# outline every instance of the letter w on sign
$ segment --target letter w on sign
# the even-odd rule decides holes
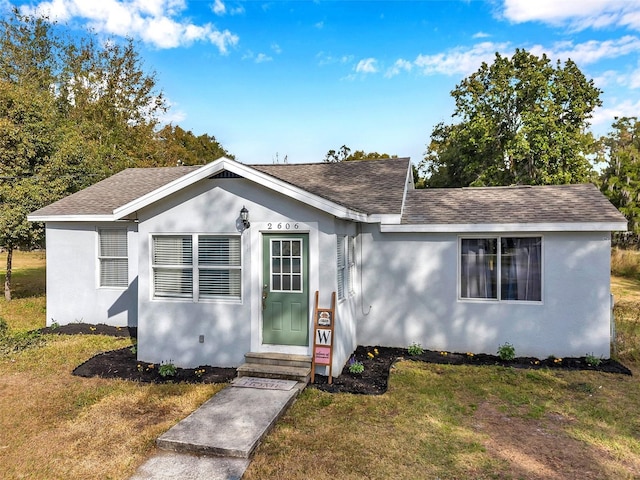
[[[319,329],[317,330],[316,331],[316,342],[314,342],[318,345],[331,345],[331,333],[332,333],[330,329]]]

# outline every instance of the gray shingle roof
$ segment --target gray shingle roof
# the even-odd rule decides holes
[[[181,167],[147,168],[134,168],[124,170],[70,196],[64,198],[32,213],[33,216],[82,215],[110,215],[117,208],[130,202],[199,168],[198,166]]]
[[[402,221],[404,225],[555,223],[625,222],[624,216],[591,184],[578,185],[408,190]],[[251,168],[340,205],[365,214],[401,214],[402,200],[410,159],[403,158],[352,162],[296,164],[254,165]],[[114,210],[202,167],[201,166],[127,169],[72,195],[32,213],[33,217],[79,215],[111,215]]]
[[[253,168],[326,199],[357,211],[368,214],[401,214],[404,188],[410,161],[409,157],[394,159],[373,160],[332,163],[253,165]]]
[[[574,185],[498,187],[486,188],[464,188],[460,189],[438,188],[409,191],[402,219],[402,224],[485,224],[528,223],[627,222],[624,217],[602,194],[593,184],[576,184]]]

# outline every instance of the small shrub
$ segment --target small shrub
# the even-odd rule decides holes
[[[588,354],[585,356],[585,360],[588,365],[592,367],[598,367],[602,362],[602,358],[594,356],[593,354]]]
[[[171,360],[167,362],[162,362],[158,369],[158,373],[164,378],[168,377],[172,377],[176,375],[177,371],[177,367],[173,364]]]
[[[506,342],[498,347],[497,353],[500,359],[504,361],[511,361],[515,359],[515,347],[511,344]]]
[[[420,355],[425,352],[423,348],[422,348],[421,344],[414,342],[407,348],[409,355],[413,356]]]
[[[54,331],[58,329],[60,327],[59,323],[54,321],[54,322],[51,323],[50,328],[50,329]]]
[[[137,355],[137,347],[138,346],[134,345],[129,349],[131,353],[131,354],[136,355]]]
[[[360,374],[364,372],[365,368],[362,362],[358,361],[353,357],[350,358],[348,368],[349,372],[353,374]]]
[[[197,378],[201,378],[204,374],[207,371],[203,368],[199,368],[194,371],[194,373]]]
[[[8,325],[4,318],[0,317],[0,337],[3,337],[7,334],[8,330]]]

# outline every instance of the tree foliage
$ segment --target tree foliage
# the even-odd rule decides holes
[[[613,130],[606,136],[601,138],[606,165],[601,174],[601,188],[603,192],[609,199],[625,216],[629,223],[629,229],[636,232],[640,232],[640,121],[635,117],[623,117],[615,121],[612,125]]]
[[[162,151],[163,163],[167,165],[195,165],[207,163],[223,156],[228,158],[235,159],[235,157],[224,149],[217,141],[214,136],[206,134],[196,136],[190,131],[186,131],[179,126],[165,125],[158,133],[158,138],[162,145]]]
[[[390,158],[397,158],[397,155],[390,155],[385,153],[371,152],[366,152],[362,150],[357,150],[353,153],[351,153],[351,149],[344,144],[338,151],[332,149],[328,151],[324,158],[324,162],[329,163],[333,163],[345,161],[353,161],[370,160]]]
[[[155,74],[147,72],[132,40],[121,43],[110,41],[98,41],[95,34],[65,35],[66,30],[44,18],[25,16],[15,10],[0,20],[0,246],[7,251],[7,271],[5,281],[5,297],[10,300],[12,251],[16,248],[30,248],[43,242],[43,226],[26,222],[28,213],[128,167],[175,165],[177,155],[186,163],[197,163],[194,155],[210,158],[220,151],[229,156],[213,138],[206,135],[198,137],[177,127],[164,128],[164,135],[158,132],[159,117],[167,108],[162,92],[157,90]]]
[[[601,104],[599,89],[594,86],[593,80],[587,80],[573,61],[567,60],[563,65],[559,60],[555,65],[544,55],[540,58],[523,50],[517,50],[511,58],[503,57],[498,52],[492,65],[483,63],[479,70],[463,80],[451,93],[456,105],[453,117],[459,119],[457,123],[435,125],[425,158],[420,166],[427,176],[427,186],[439,187],[524,184],[558,184],[583,182],[590,178],[592,167],[586,156],[595,148],[593,138],[587,130],[593,109]]]

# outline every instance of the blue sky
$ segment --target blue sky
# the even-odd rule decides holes
[[[450,122],[454,105],[449,92],[484,61],[491,63],[496,52],[510,56],[517,47],[564,61],[570,57],[602,91],[603,107],[594,113],[591,129],[597,134],[606,134],[615,116],[640,114],[640,0],[459,0],[369,1],[81,0],[16,1],[0,0],[0,7],[20,6],[26,14],[43,12],[72,28],[89,27],[105,38],[130,36],[139,41],[139,50],[147,68],[156,72],[158,83],[172,106],[164,119],[199,134],[209,133],[243,163],[269,163],[286,159],[292,163],[322,161],[327,151],[347,144],[351,149],[410,156],[416,164],[422,159],[433,128],[439,121]]]

